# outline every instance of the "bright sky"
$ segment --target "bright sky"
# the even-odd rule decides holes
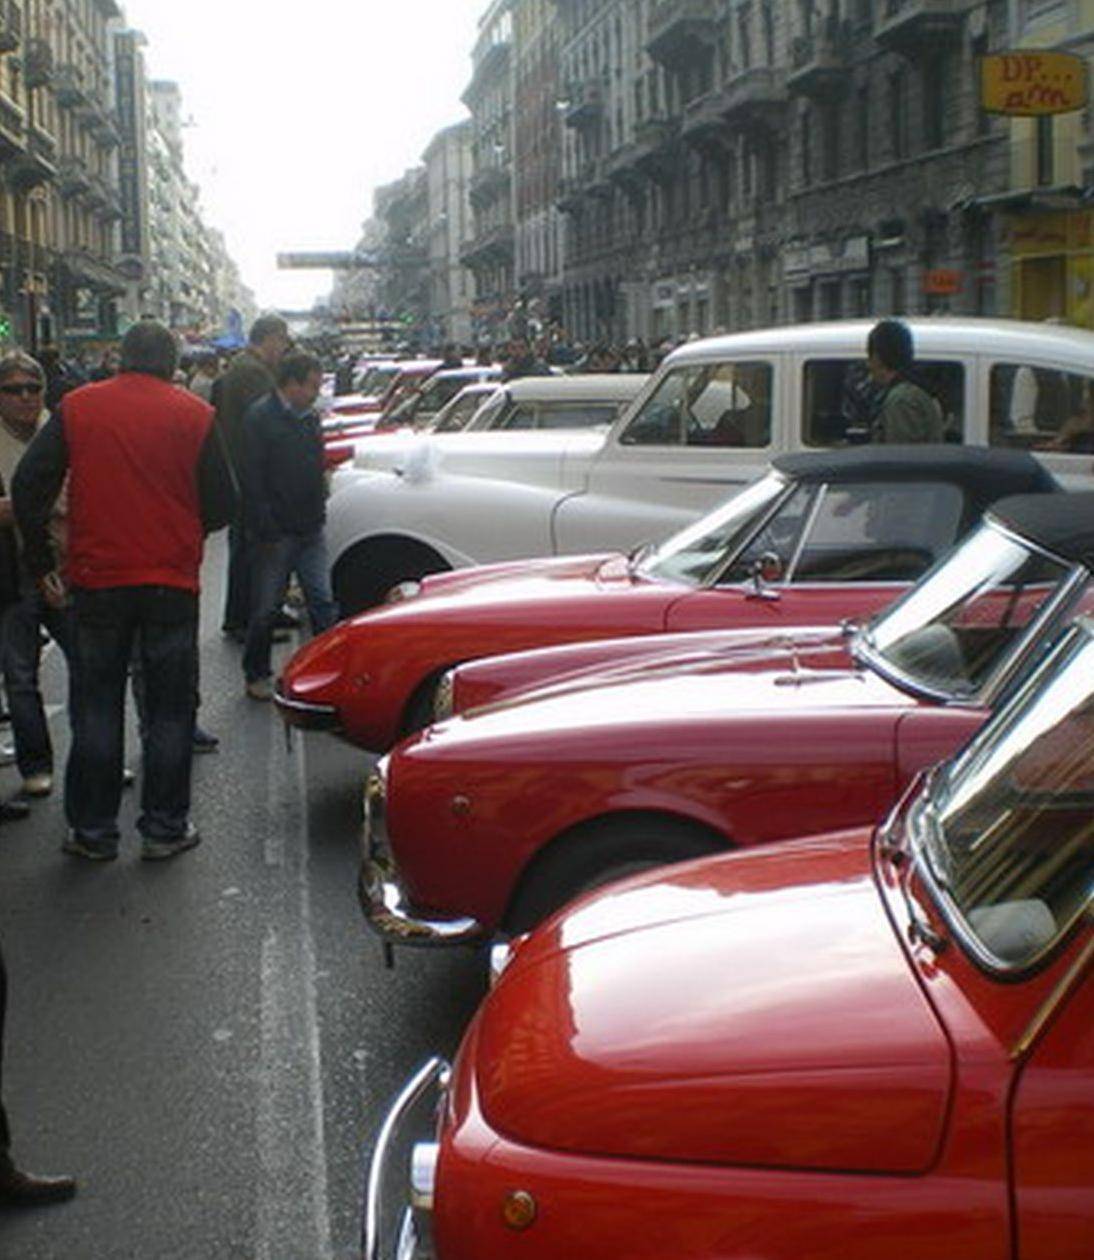
[[[467,116],[459,97],[471,77],[470,53],[487,0],[316,0],[264,4],[257,0],[123,0],[127,22],[147,35],[146,62],[150,77],[177,80],[182,91],[184,116],[193,120],[184,134],[189,175],[201,184],[204,220],[224,231],[231,252],[262,307],[305,308],[330,289],[330,272],[278,272],[275,255],[285,249],[351,249],[372,209],[372,190],[415,166],[436,130]]]

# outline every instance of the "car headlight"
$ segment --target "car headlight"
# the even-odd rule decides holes
[[[385,604],[394,604],[407,601],[417,597],[421,593],[422,585],[420,581],[412,580],[399,583],[388,591],[385,600]]]
[[[433,719],[438,722],[446,720],[452,716],[454,711],[454,697],[455,669],[450,669],[443,674],[434,693],[433,708]]]

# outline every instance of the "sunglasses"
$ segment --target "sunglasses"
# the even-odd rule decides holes
[[[23,383],[21,384],[14,384],[0,385],[0,393],[14,397],[35,397],[41,395],[44,387],[38,383]]]

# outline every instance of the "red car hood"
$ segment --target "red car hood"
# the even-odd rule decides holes
[[[524,943],[481,1011],[477,1078],[485,1117],[497,1132],[528,1145],[598,1156],[883,1173],[919,1173],[931,1166],[942,1141],[953,1075],[947,1038],[909,966],[871,877],[868,831],[798,841],[770,851],[701,860],[642,876],[574,903]]]
[[[699,647],[689,656],[678,652],[650,657],[515,694],[464,713],[426,730],[423,742],[438,741],[457,752],[465,740],[541,738],[550,730],[582,730],[599,736],[609,727],[657,728],[659,740],[669,740],[674,723],[723,723],[738,717],[768,725],[780,718],[797,718],[811,712],[872,709],[903,710],[917,702],[870,670],[854,666],[841,639],[829,641],[809,651],[797,646],[738,651],[730,654]]]

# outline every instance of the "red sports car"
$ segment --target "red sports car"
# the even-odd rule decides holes
[[[397,587],[387,604],[349,619],[305,644],[290,660],[279,683],[277,701],[284,720],[298,727],[329,730],[369,750],[382,751],[430,720],[438,681],[452,665],[479,657],[548,645],[677,631],[740,627],[783,629],[868,616],[891,602],[977,521],[985,508],[1003,495],[1058,490],[1049,473],[1028,453],[958,447],[871,447],[784,456],[776,459],[769,474],[648,554],[543,559],[454,571]]]
[[[767,636],[745,633],[701,636],[689,652],[676,641],[637,662],[513,695],[426,729],[383,758],[370,782],[360,890],[370,924],[389,942],[441,945],[527,929],[577,893],[632,869],[878,820],[920,770],[959,747],[1011,691],[1075,613],[1094,610],[1094,497],[1093,493],[1020,496],[996,503],[981,526],[894,605],[863,628]]]
[[[854,830],[657,871],[580,900],[514,948],[469,1030],[453,1067],[434,1059],[412,1079],[382,1128],[369,1173],[364,1255],[458,1260],[519,1255],[529,1260],[802,1260],[950,1260],[1089,1260],[1094,1232],[1094,635],[1090,623],[1073,628],[1056,652],[954,761],[924,779],[877,832]],[[395,1204],[384,1201],[399,1150],[414,1131],[413,1101],[441,1090],[434,1131],[415,1146]],[[397,1251],[383,1250],[379,1224],[405,1198]]]

